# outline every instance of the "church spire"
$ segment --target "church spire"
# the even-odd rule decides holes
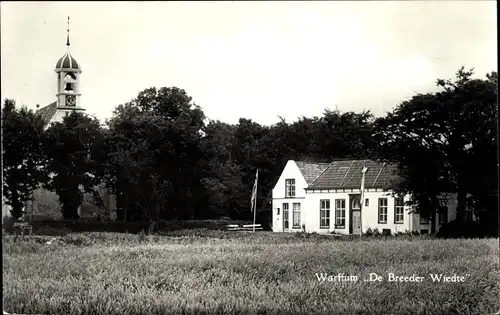
[[[60,72],[62,71],[67,72],[66,70],[76,71],[76,72],[80,73],[81,69],[79,65],[76,61],[70,54],[70,18],[68,15],[67,22],[67,40],[66,42],[67,50],[64,56],[60,58],[56,65],[55,70],[56,72]]]
[[[68,15],[68,19],[67,24],[68,24],[67,29],[67,39],[66,46],[70,47],[68,46],[70,46],[69,33],[69,28],[70,18]]]

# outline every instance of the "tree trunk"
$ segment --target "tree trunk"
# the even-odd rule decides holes
[[[125,209],[129,206],[125,197],[125,195],[122,188],[121,187],[117,187],[116,192],[116,221],[119,222],[125,222],[126,220],[126,216],[127,214]]]
[[[431,207],[429,217],[431,225],[431,229],[430,234],[433,235],[436,233],[436,209],[438,209],[439,205],[439,201],[437,197],[433,196],[431,202]]]
[[[462,222],[464,218],[464,212],[465,214],[467,192],[466,185],[468,179],[466,173],[467,168],[465,163],[466,159],[464,152],[459,150],[459,151],[454,152],[453,156],[457,161],[451,164],[455,170],[457,194],[457,198],[456,217],[455,222]],[[456,149],[464,147],[464,143],[460,142],[455,146]]]
[[[12,216],[16,221],[20,219],[22,216],[24,212],[23,209],[23,203],[22,203],[18,201],[14,201],[11,206],[12,208],[10,211]]]
[[[15,188],[12,192],[11,199],[12,199],[10,204],[11,208],[10,212],[12,216],[16,221],[20,219],[22,217],[23,213],[23,204],[20,199],[20,197],[16,189],[15,191]]]
[[[456,209],[456,217],[455,221],[458,222],[462,222],[464,218],[464,216],[466,205],[466,201],[467,193],[461,189],[460,189],[457,194],[457,201],[458,201]]]
[[[155,209],[155,223],[156,231],[159,231],[160,227],[160,206],[157,202]]]

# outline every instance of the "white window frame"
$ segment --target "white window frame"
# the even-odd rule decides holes
[[[338,228],[345,228],[346,216],[346,199],[335,199],[335,227]]]
[[[331,207],[330,200],[328,199],[323,199],[321,200],[320,201],[320,229],[329,229],[330,227],[330,211]]]
[[[285,179],[285,197],[288,198],[294,198],[295,196],[295,179]]]
[[[300,218],[301,204],[299,203],[293,203],[292,206],[293,218],[293,222],[292,227],[295,228],[300,228]]]
[[[378,198],[378,223],[381,224],[387,224],[388,214],[388,198]],[[385,204],[382,203],[386,202],[385,203]]]
[[[404,199],[401,197],[396,197],[398,198],[394,198],[394,223],[397,224],[403,224],[404,222]],[[400,202],[400,204],[397,203]]]

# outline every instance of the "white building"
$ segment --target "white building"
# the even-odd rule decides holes
[[[361,228],[363,233],[370,229],[393,233],[409,231],[417,231],[423,233],[430,233],[430,224],[428,220],[421,219],[419,214],[413,212],[410,206],[404,205],[410,196],[392,196],[392,189],[399,179],[396,166],[367,160],[342,160],[329,163],[320,163],[304,162],[289,160],[285,167],[273,190],[273,203],[272,225],[274,232],[296,232],[301,231],[322,233],[359,234]],[[454,219],[457,202],[451,195],[440,200],[441,208],[436,215],[436,232],[443,223]],[[361,206],[361,188],[362,170],[366,166],[363,203]]]

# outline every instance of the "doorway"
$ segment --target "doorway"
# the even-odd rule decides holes
[[[289,230],[289,205],[288,203],[284,203],[282,204],[283,222],[283,232],[288,232]]]
[[[361,203],[361,198],[360,194],[356,194],[354,195],[349,195],[350,218],[349,231],[350,234],[354,234],[357,235],[361,232],[361,206],[360,201]]]

